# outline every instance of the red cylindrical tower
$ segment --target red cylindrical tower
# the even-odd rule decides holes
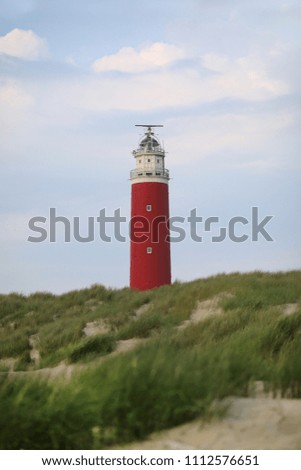
[[[131,237],[130,268],[130,287],[134,289],[145,290],[171,283],[170,249],[169,234],[169,201],[168,190],[169,172],[165,168],[165,153],[158,140],[152,131],[153,125],[147,125],[147,130],[138,147],[133,153],[136,161],[136,168],[131,171],[131,228],[130,233]]]

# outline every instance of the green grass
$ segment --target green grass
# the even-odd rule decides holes
[[[69,356],[71,362],[77,362],[83,360],[92,359],[93,357],[105,355],[112,352],[115,348],[116,342],[113,336],[107,334],[105,335],[97,336],[90,338],[85,339],[73,349]]]
[[[0,357],[17,357],[16,369],[31,370],[35,366],[30,362],[28,340],[31,334],[38,335],[42,366],[55,365],[62,361],[81,364],[81,369],[70,381],[36,380],[32,376],[8,378],[5,372],[0,373],[0,449],[103,449],[145,437],[152,432],[180,424],[199,416],[208,417],[212,412],[212,404],[228,395],[247,396],[253,381],[262,380],[266,389],[295,398],[301,398],[301,309],[289,316],[284,316],[279,305],[289,303],[300,303],[301,271],[285,273],[260,273],[221,275],[184,284],[179,283],[146,292],[133,292],[128,289],[106,290],[102,285],[58,296],[47,294],[36,294],[26,297],[15,294],[0,297],[1,338]],[[210,298],[224,292],[232,293],[231,297],[221,297],[221,303],[225,311],[223,315],[208,318],[200,323],[178,331],[175,326],[188,318],[197,302]],[[116,341],[134,337],[149,338],[146,342],[132,351],[110,357],[100,363],[95,358],[107,355],[115,349]],[[86,338],[83,333],[84,324],[93,320],[105,322],[111,333]],[[139,319],[135,318],[135,310],[146,303],[151,306]]]

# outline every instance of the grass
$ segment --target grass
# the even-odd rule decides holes
[[[85,339],[78,345],[73,349],[69,356],[71,362],[77,362],[84,359],[90,359],[96,356],[100,356],[105,355],[112,352],[115,348],[116,342],[113,336],[107,334],[105,335],[97,336],[90,338]]]
[[[0,348],[0,357],[17,357],[16,368],[31,370],[35,366],[29,362],[28,335],[35,334],[40,337],[39,346],[43,365],[56,365],[62,360],[85,365],[69,382],[37,380],[31,375],[10,380],[5,372],[0,374],[0,448],[5,449],[102,449],[145,437],[152,432],[183,423],[198,416],[209,416],[212,412],[212,403],[230,395],[247,396],[253,380],[263,380],[266,388],[290,397],[301,398],[301,311],[285,317],[278,305],[289,303],[300,303],[301,271],[285,273],[260,273],[221,275],[184,284],[179,283],[146,292],[133,292],[128,289],[106,290],[102,285],[63,295],[37,294],[27,297],[12,294],[0,298],[0,333],[4,341]],[[205,300],[223,292],[231,293],[232,297],[221,297],[224,315],[209,318],[198,324],[179,330],[173,327],[189,317],[197,301]],[[135,337],[150,338],[146,343],[129,352],[111,357],[99,364],[94,358],[113,352],[117,340]],[[104,321],[110,327],[110,333],[89,338],[84,337],[82,330],[88,321]],[[135,318],[135,310],[146,303],[150,306],[140,318]]]

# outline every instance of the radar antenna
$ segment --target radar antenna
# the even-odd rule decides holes
[[[140,125],[135,125],[135,127],[142,127],[147,128],[147,133],[152,134],[153,134],[152,132],[152,128],[157,127],[163,127],[163,125],[156,125],[144,124],[146,125],[138,124]]]
[[[144,125],[138,124],[140,125],[135,125],[135,127],[165,127],[162,125],[149,125],[151,124]]]

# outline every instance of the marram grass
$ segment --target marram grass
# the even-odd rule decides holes
[[[179,283],[144,293],[128,290],[107,290],[101,285],[59,296],[41,293],[26,297],[16,294],[0,295],[0,358],[16,358],[16,368],[29,371],[21,376],[8,376],[2,367],[0,375],[0,449],[100,449],[147,437],[149,433],[183,423],[198,416],[210,417],[215,401],[231,395],[247,396],[253,381],[262,380],[267,390],[296,398],[301,398],[301,310],[284,317],[281,305],[300,303],[301,271],[285,273],[260,273],[221,275],[184,284]],[[41,365],[54,366],[61,362],[83,364],[80,370],[70,381],[34,379],[30,371],[36,367],[30,360],[28,340],[31,335],[38,335]],[[232,294],[221,298],[224,313],[178,331],[176,326],[188,318],[197,302],[211,298],[223,292]],[[145,342],[132,351],[110,357],[100,363],[98,359],[113,351],[119,339],[148,338]],[[83,330],[86,323],[101,320],[110,328],[110,332],[84,339]],[[151,305],[139,319],[135,318],[135,310],[146,303]]]

